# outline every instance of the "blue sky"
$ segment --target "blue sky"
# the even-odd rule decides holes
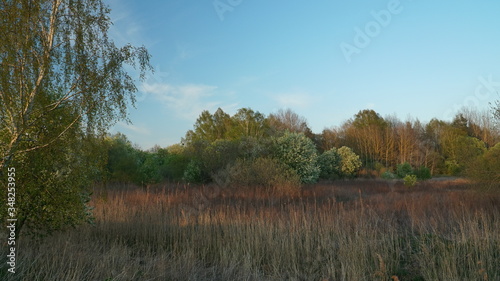
[[[500,97],[500,16],[500,1],[432,1],[420,0],[310,1],[217,0],[203,1],[171,0],[110,0],[111,16],[114,25],[109,33],[118,45],[129,43],[146,46],[152,55],[151,62],[156,72],[145,81],[137,83],[138,88],[136,108],[129,108],[131,124],[117,123],[111,132],[120,131],[145,150],[156,144],[164,147],[178,142],[192,126],[203,109],[213,113],[218,107],[233,115],[239,108],[248,107],[267,115],[283,108],[289,108],[306,118],[314,133],[319,133],[325,128],[340,125],[362,109],[373,109],[383,116],[395,115],[404,120],[411,116],[425,122],[434,117],[450,121],[458,109],[464,106],[476,106],[480,109],[489,108],[488,103]]]

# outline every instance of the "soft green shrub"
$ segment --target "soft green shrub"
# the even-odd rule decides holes
[[[426,166],[421,166],[420,168],[415,170],[414,173],[417,177],[418,179],[422,180],[426,180],[431,178],[432,176],[429,168],[425,167]]]
[[[354,177],[361,167],[362,166],[362,162],[357,154],[353,152],[351,148],[344,146],[340,148],[339,147],[338,152],[341,157],[341,172],[343,177]]]
[[[381,176],[384,179],[390,180],[398,178],[397,177],[397,175],[389,171],[384,172]]]
[[[329,179],[331,180],[340,178],[341,174],[341,157],[336,148],[333,148],[324,152],[318,157],[318,162],[320,169],[320,178],[325,179]]]
[[[199,183],[204,181],[204,178],[202,173],[201,164],[199,161],[195,160],[191,160],[187,165],[187,166],[184,172],[183,180],[187,182],[195,183]]]
[[[405,163],[397,165],[396,173],[399,178],[403,178],[407,176],[407,175],[411,175],[413,174],[413,170],[411,164],[407,162],[405,162]]]
[[[493,147],[489,148],[489,150],[483,155],[478,157],[467,165],[465,175],[475,180],[483,183],[483,185],[498,188],[500,188],[500,142]]]
[[[306,183],[313,183],[318,180],[320,173],[320,169],[317,160],[318,157],[316,148],[312,140],[307,137],[302,133],[294,133],[286,132],[284,135],[275,139],[274,148],[274,156],[278,161],[295,171],[300,178],[301,182]]]
[[[406,186],[411,187],[415,185],[417,181],[417,176],[413,175],[406,175],[403,179],[405,187]]]

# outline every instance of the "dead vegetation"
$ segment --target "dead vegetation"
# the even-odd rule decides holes
[[[46,239],[39,244],[24,238],[20,241],[18,270],[15,275],[7,275],[4,269],[0,275],[2,280],[445,280],[500,280],[500,194],[473,189],[469,183],[457,179],[422,182],[410,189],[398,181],[366,180],[339,181],[304,186],[300,194],[289,196],[270,196],[257,189],[222,189],[216,186],[157,185],[145,190],[131,186],[96,187],[92,202],[96,221],[94,226],[87,225]]]

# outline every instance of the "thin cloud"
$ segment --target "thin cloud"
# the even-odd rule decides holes
[[[307,108],[311,106],[313,101],[313,97],[311,95],[303,93],[290,93],[288,94],[283,94],[275,96],[274,100],[278,103],[280,107],[285,108]]]
[[[221,107],[225,110],[231,110],[238,105],[236,103],[223,105],[222,102],[214,100],[217,94],[217,87],[208,85],[199,84],[173,85],[165,83],[156,83],[154,84],[144,84],[143,89],[145,92],[151,94],[152,98],[160,102],[169,110],[174,112],[180,118],[192,121],[196,119],[203,110],[214,111],[217,107]]]
[[[131,124],[128,124],[124,122],[118,122],[117,125],[122,128],[126,129],[140,135],[151,135],[151,131],[148,128]]]

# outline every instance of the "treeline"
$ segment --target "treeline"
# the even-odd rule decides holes
[[[133,146],[122,133],[106,137],[105,142],[108,160],[102,180],[114,182],[133,182],[144,185],[163,181],[214,182],[221,186],[257,186],[294,188],[303,183],[312,183],[322,179],[334,179],[360,177],[405,178],[409,180],[426,179],[434,175],[467,176],[490,182],[500,181],[500,133],[492,115],[463,109],[451,122],[434,119],[425,124],[416,119],[403,121],[393,116],[383,118],[373,110],[362,110],[340,126],[326,129],[320,134],[314,134],[308,126],[306,119],[290,110],[281,110],[266,117],[262,114],[249,108],[242,108],[232,116],[219,109],[213,113],[203,111],[191,130],[187,132],[181,143],[164,148],[157,146],[147,152]]]
[[[434,119],[425,124],[416,119],[402,121],[393,116],[383,118],[373,110],[363,110],[339,127],[324,130],[318,138],[320,149],[328,149],[335,146],[344,145],[352,147],[361,157],[368,173],[379,173],[385,170],[394,170],[398,164],[408,163],[413,167],[428,167],[433,175],[466,175],[481,172],[473,170],[477,167],[481,167],[493,158],[498,158],[500,137],[498,125],[494,123],[493,114],[464,109],[450,122]],[[491,163],[491,168],[496,168],[497,174],[500,170],[498,164]]]

